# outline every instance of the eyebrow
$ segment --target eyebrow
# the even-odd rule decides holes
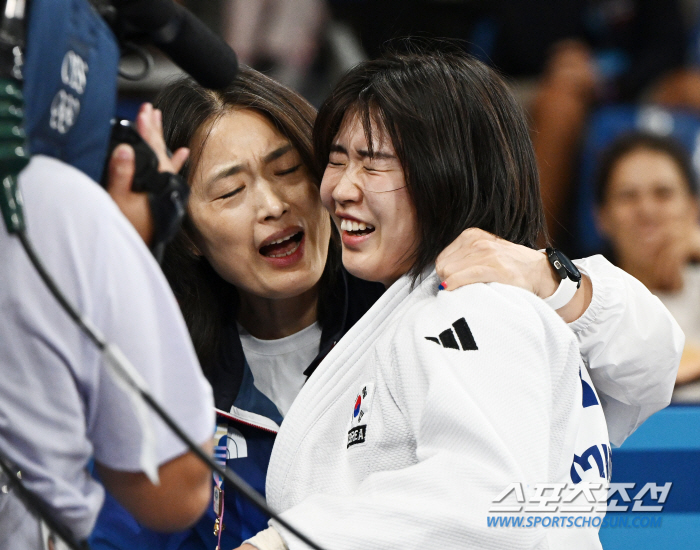
[[[273,161],[281,157],[293,149],[292,143],[288,143],[267,154],[263,159],[263,163],[268,163]]]
[[[236,175],[242,171],[244,167],[243,164],[236,164],[231,166],[226,167],[210,178],[206,185],[208,187],[210,186],[220,179]],[[274,150],[263,157],[263,163],[267,164],[280,158],[293,149],[293,146],[289,143],[288,143]]]
[[[347,155],[348,153],[346,148],[338,144],[333,143],[330,148],[330,152],[336,152],[341,153]]]
[[[221,179],[235,175],[239,173],[243,170],[243,164],[237,164],[232,166],[227,167],[218,172],[207,181],[206,186],[207,188],[212,186],[215,182]]]
[[[358,155],[362,158],[379,159],[397,159],[396,155],[380,151],[376,151],[371,155],[369,151],[365,149],[357,149],[356,151]],[[330,152],[336,152],[348,155],[347,149],[341,145],[337,144],[332,144],[330,148]]]

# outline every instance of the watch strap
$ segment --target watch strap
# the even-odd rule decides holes
[[[569,303],[575,294],[579,286],[576,282],[566,276],[565,278],[561,279],[560,283],[556,291],[550,296],[544,299],[545,303],[555,310],[557,310]]]
[[[549,247],[545,249],[545,253],[551,266],[557,273],[561,279],[568,278],[574,281],[580,288],[581,274],[580,272],[567,256],[557,249]]]

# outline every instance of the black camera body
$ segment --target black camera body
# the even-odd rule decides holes
[[[109,146],[101,183],[106,188],[109,175],[109,162],[115,148],[122,143],[130,145],[135,151],[135,172],[132,184],[132,191],[147,193],[153,221],[153,236],[151,248],[159,262],[162,258],[164,247],[176,234],[186,213],[186,207],[189,194],[189,187],[180,175],[167,172],[159,172],[157,155],[139,134],[134,123],[123,119],[113,119]]]
[[[158,160],[156,154],[139,134],[133,122],[123,119],[113,119],[111,134],[105,165],[101,181],[102,186],[106,188],[109,174],[109,161],[115,148],[122,143],[129,144],[135,151],[135,172],[132,185],[132,192],[150,192],[154,190],[154,183],[158,176]]]

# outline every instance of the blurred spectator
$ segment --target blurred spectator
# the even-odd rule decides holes
[[[700,113],[700,0],[682,0],[688,38],[688,52],[685,66],[671,72],[656,85],[650,94],[651,101],[669,107],[693,110]]]
[[[604,100],[630,101],[636,99],[645,88],[665,72],[682,64],[687,42],[682,13],[677,0],[556,0],[500,0],[494,14],[497,20],[496,36],[491,57],[499,69],[516,78],[531,78],[546,74],[553,61],[561,52],[557,46],[566,41],[575,41],[589,54],[590,70],[597,76],[598,94]]]
[[[223,16],[222,31],[224,39],[231,45],[243,63],[266,72],[269,76],[290,87],[299,91],[317,55],[327,14],[326,2],[322,0],[224,0],[223,5]]]
[[[685,150],[673,140],[648,133],[636,132],[622,137],[613,144],[603,157],[597,183],[598,220],[600,228],[610,242],[615,263],[642,282],[661,299],[677,320],[686,335],[686,343],[678,375],[674,401],[700,401],[700,263],[700,226],[698,220],[699,209],[696,176],[689,157]]]
[[[687,67],[674,71],[661,81],[655,88],[650,97],[653,102],[667,107],[683,109],[689,109],[700,112],[700,67]]]
[[[562,233],[560,225],[566,217],[566,206],[570,196],[579,144],[589,111],[597,102],[634,101],[654,82],[666,72],[680,66],[683,61],[686,42],[682,16],[676,0],[543,0],[502,0],[498,20],[498,32],[492,54],[494,65],[514,77],[539,77],[537,89],[531,108],[534,130],[533,139],[540,169],[543,199],[547,210],[550,234],[555,238]]]

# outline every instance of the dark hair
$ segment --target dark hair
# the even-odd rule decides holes
[[[681,172],[689,191],[693,195],[697,195],[697,177],[689,153],[679,142],[672,138],[642,131],[635,131],[623,135],[617,139],[602,153],[595,181],[595,201],[598,206],[602,206],[605,202],[608,187],[612,173],[620,160],[633,152],[640,150],[648,150],[666,154],[676,165]]]
[[[375,122],[390,138],[403,169],[407,187],[417,214],[419,239],[410,273],[415,277],[436,259],[437,255],[466,228],[477,227],[515,243],[534,247],[539,235],[546,235],[536,162],[524,114],[504,82],[491,68],[459,51],[434,51],[426,52],[424,43],[419,52],[410,44],[408,53],[390,53],[378,60],[361,63],[346,74],[320,109],[314,129],[314,146],[318,171],[327,164],[331,145],[347,113],[356,113],[362,121],[369,148],[372,154],[371,121]]]
[[[235,81],[226,90],[216,91],[204,88],[188,78],[177,80],[164,88],[155,100],[155,106],[162,110],[165,142],[172,151],[180,147],[192,147],[194,139],[201,130],[208,132],[219,118],[236,109],[251,109],[265,116],[281,134],[286,137],[297,151],[315,183],[320,182],[320,173],[315,170],[311,136],[316,113],[314,108],[295,92],[254,70],[242,67]],[[217,274],[206,259],[195,254],[191,238],[194,229],[190,220],[186,219],[182,229],[164,252],[163,270],[178,300],[203,369],[208,375],[217,357],[222,327],[236,308],[237,294],[236,289]],[[329,242],[328,259],[321,280],[318,317],[322,324],[328,313],[325,308],[327,294],[340,264],[339,242],[336,231]],[[191,157],[183,168],[183,175],[187,176],[196,165],[209,133],[200,140],[200,150],[191,151]]]

